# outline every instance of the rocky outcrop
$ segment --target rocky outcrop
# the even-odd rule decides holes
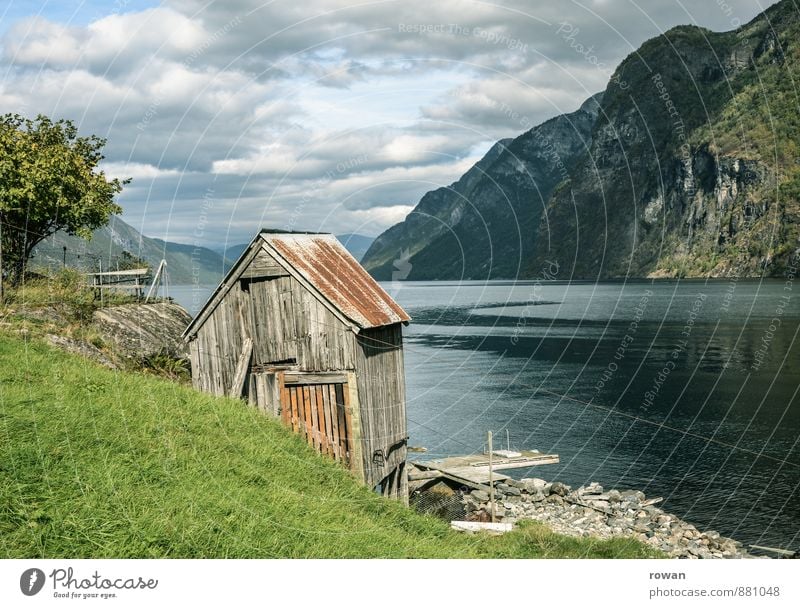
[[[93,360],[102,365],[111,369],[116,369],[117,365],[102,351],[96,346],[85,341],[75,339],[65,336],[54,334],[47,334],[46,338],[50,344],[68,352],[82,356]]]
[[[752,557],[742,547],[741,543],[725,537],[714,531],[701,532],[694,526],[658,508],[659,499],[647,499],[643,492],[631,490],[621,491],[614,490],[606,491],[597,482],[574,490],[561,482],[548,482],[542,479],[527,478],[520,480],[509,479],[495,486],[495,516],[500,523],[513,523],[525,519],[543,522],[554,531],[565,535],[606,539],[614,537],[634,537],[672,557],[695,559],[700,558],[733,558]],[[462,497],[468,521],[489,521],[491,510],[488,492],[475,490]]]
[[[793,106],[788,101],[784,62],[797,61],[800,20],[790,3],[783,1],[735,32],[716,33],[690,26],[677,27],[648,42],[622,62],[608,86],[592,136],[591,150],[546,205],[550,239],[539,238],[529,272],[550,260],[571,268],[570,278],[595,279],[629,276],[781,276],[800,242],[800,174],[795,152],[800,139]]]
[[[129,304],[104,308],[94,312],[93,323],[101,334],[104,341],[110,345],[115,353],[125,358],[140,360],[155,355],[162,354],[178,358],[188,358],[188,347],[180,336],[191,320],[189,313],[182,306],[169,302],[148,304]]]

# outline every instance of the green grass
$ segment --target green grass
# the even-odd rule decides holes
[[[236,401],[211,397],[169,381],[142,374],[111,371],[38,342],[0,333],[0,558],[289,557],[648,557],[657,555],[636,540],[598,541],[557,536],[541,525],[529,524],[504,537],[466,536],[449,530],[447,523],[421,514],[379,497],[357,484],[347,471],[314,453],[303,441],[272,420]]]

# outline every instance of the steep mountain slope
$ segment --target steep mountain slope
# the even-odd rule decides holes
[[[114,217],[107,226],[95,230],[89,241],[59,232],[44,241],[34,250],[33,267],[60,267],[63,263],[65,246],[67,265],[87,270],[97,270],[102,262],[103,270],[115,269],[118,262],[123,263],[128,256],[124,252],[145,260],[151,267],[156,268],[163,257],[167,260],[170,281],[174,284],[190,284],[197,282],[204,284],[215,284],[221,280],[223,269],[223,257],[208,248],[170,242],[143,236],[134,228],[118,217]]]
[[[516,277],[528,263],[533,253],[540,216],[554,187],[566,177],[571,165],[589,149],[592,126],[597,116],[599,96],[588,99],[578,111],[551,119],[514,139],[500,141],[477,163],[454,184],[427,193],[404,221],[387,230],[377,238],[363,258],[362,263],[377,279],[478,279]]]
[[[782,274],[799,244],[800,126],[797,89],[800,30],[797,11],[790,0],[783,1],[735,32],[715,33],[696,27],[678,27],[645,44],[619,66],[606,91],[592,137],[591,151],[552,197],[528,273],[532,274],[548,260],[556,261],[573,279],[630,276],[754,276]]]
[[[590,279],[635,276],[780,276],[800,262],[800,72],[800,14],[792,0],[783,0],[737,31],[718,33],[692,26],[679,26],[648,42],[621,63],[601,97],[599,111],[591,104],[575,114],[557,117],[511,141],[500,142],[454,185],[427,193],[406,220],[380,235],[362,262],[379,279],[529,278],[558,267],[558,277]]]

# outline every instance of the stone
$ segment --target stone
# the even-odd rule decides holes
[[[570,487],[560,482],[553,482],[551,486],[551,493],[560,496],[567,496],[570,491]]]
[[[643,492],[636,490],[626,490],[621,492],[622,499],[631,502],[640,502],[645,500],[645,495]]]
[[[164,302],[147,304],[129,304],[99,309],[93,315],[93,322],[105,341],[114,345],[114,350],[124,357],[135,359],[160,354],[165,354],[175,357],[184,358],[188,357],[188,344],[182,339],[182,333],[191,320],[191,315],[182,307],[173,303]]]
[[[47,338],[51,344],[68,352],[86,357],[93,360],[110,369],[116,369],[117,366],[97,347],[90,343],[72,339],[67,337],[48,333]]]
[[[474,490],[469,494],[476,502],[483,503],[488,502],[490,498],[488,493],[482,490]]]
[[[622,496],[620,492],[616,490],[610,490],[608,493],[608,498],[609,502],[616,503],[620,502],[622,498]]]
[[[638,523],[634,525],[633,530],[638,533],[652,534],[652,530],[651,529],[648,525],[642,523]]]
[[[535,493],[530,495],[529,500],[533,502],[540,502],[545,500],[546,496],[541,490],[537,490]]]
[[[532,494],[538,491],[544,492],[546,487],[550,485],[547,481],[537,478],[523,478],[520,483],[525,491]]]

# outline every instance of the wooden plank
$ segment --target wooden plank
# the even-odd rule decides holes
[[[327,454],[334,459],[338,459],[338,448],[334,434],[330,412],[330,406],[329,393],[327,385],[316,385],[316,389],[318,393],[318,403],[322,403],[323,415],[325,422],[327,449]]]
[[[757,545],[749,545],[750,548],[762,551],[771,552],[780,555],[788,557],[793,557],[798,554],[796,551]]]
[[[257,398],[256,400],[258,409],[262,411],[267,411],[268,405],[268,388],[265,376],[264,374],[256,374],[256,394]]]
[[[408,481],[416,481],[432,479],[442,477],[442,472],[435,469],[425,471],[411,472],[408,473]]]
[[[325,435],[327,446],[327,454],[332,457],[334,457],[334,449],[335,441],[333,437],[332,417],[330,408],[326,394],[325,385],[319,385],[317,388],[322,406],[323,417],[325,424]]]
[[[329,385],[329,395],[332,405],[335,409],[336,417],[337,421],[336,426],[339,438],[339,448],[341,461],[349,468],[350,464],[348,437],[348,430],[346,424],[346,420],[343,401],[338,398],[335,384]]]
[[[322,395],[319,385],[315,385],[309,388],[315,396],[314,400],[317,408],[317,418],[320,440],[320,452],[329,456],[330,454],[330,448],[328,438],[328,427],[326,424],[324,404],[323,402]]]
[[[146,276],[150,272],[150,268],[140,268],[136,269],[133,269],[117,271],[110,271],[94,273],[87,273],[87,276],[94,277],[109,277],[122,276],[139,277]]]
[[[291,421],[292,429],[295,433],[299,433],[299,408],[297,391],[297,387],[290,387],[289,389],[291,408]]]
[[[246,375],[250,366],[253,344],[251,338],[245,338],[239,358],[236,366],[234,375],[229,394],[230,397],[237,398],[241,397],[244,386]]]
[[[451,529],[466,532],[478,532],[483,531],[498,534],[509,532],[513,529],[513,524],[509,523],[491,522],[463,521],[451,521]]]
[[[240,279],[264,279],[282,277],[288,277],[289,273],[282,268],[253,268],[252,265],[240,274]]]
[[[338,415],[335,400],[332,401],[330,397],[330,385],[323,385],[322,389],[327,410],[327,414],[330,418],[332,447],[336,460],[341,460],[340,440],[338,424]]]
[[[350,462],[351,469],[355,468],[354,457],[354,442],[352,434],[352,414],[348,405],[348,401],[346,398],[347,391],[344,384],[335,384],[334,387],[335,387],[337,402],[342,404],[342,410],[344,418],[344,425],[346,429],[346,447]]]
[[[316,372],[312,373],[295,371],[287,371],[285,377],[286,384],[300,384],[305,385],[320,384],[343,383],[347,382],[347,375],[342,373],[320,373]]]
[[[252,373],[248,374],[247,390],[248,404],[253,407],[257,407],[257,396],[256,379],[256,375]]]
[[[286,388],[284,382],[284,373],[280,371],[275,373],[276,381],[276,389],[278,396],[277,402],[279,409],[275,414],[285,421],[285,414],[287,402],[285,398]]]
[[[348,431],[349,431],[351,459],[351,470],[355,472],[357,478],[363,482],[368,482],[369,480],[365,474],[362,443],[361,422],[360,405],[357,384],[357,379],[354,372],[348,372],[348,384],[340,385],[343,395],[343,400]]]
[[[299,386],[298,391],[302,396],[304,416],[303,416],[305,428],[305,434],[307,442],[314,448],[313,420],[309,392],[307,386]]]
[[[304,391],[308,391],[310,408],[311,408],[312,424],[312,430],[315,450],[322,452],[322,444],[320,422],[318,416],[318,409],[316,401],[316,392],[313,386],[304,386]]]
[[[278,377],[280,389],[281,409],[280,415],[283,422],[287,427],[291,427],[291,411],[292,411],[289,393],[289,388],[282,382],[283,376],[283,372],[278,372]]]

